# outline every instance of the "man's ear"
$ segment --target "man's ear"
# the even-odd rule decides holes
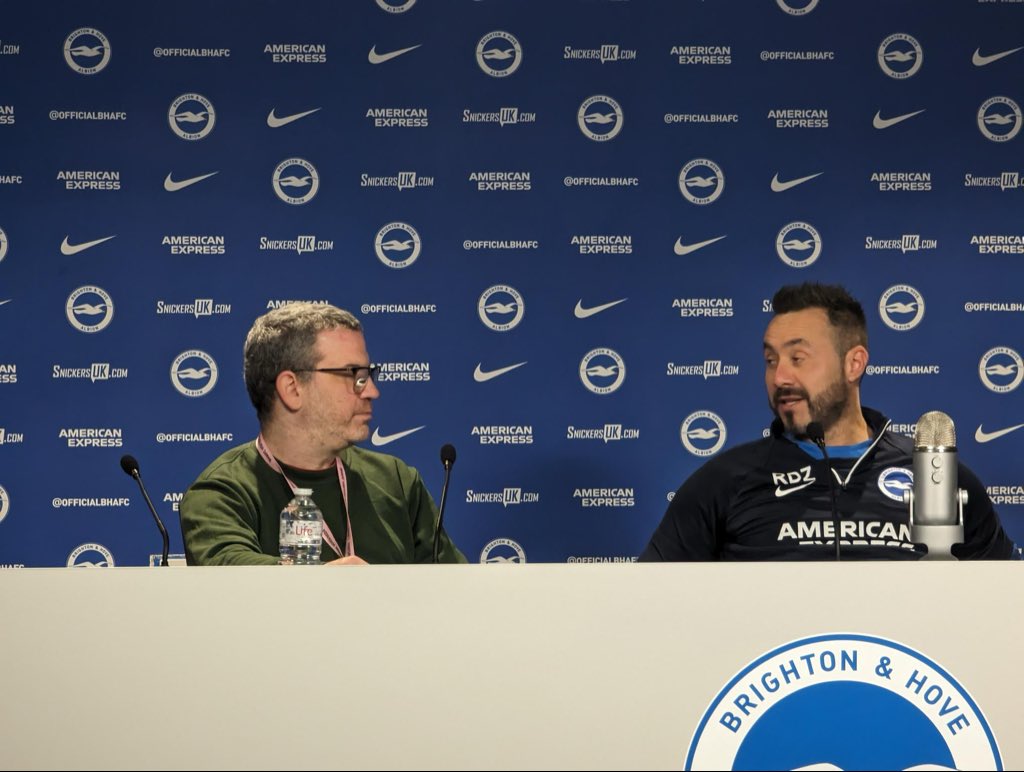
[[[846,354],[844,364],[846,381],[855,383],[859,381],[865,373],[869,358],[868,350],[862,345],[856,345],[849,350]]]
[[[297,375],[293,371],[285,370],[278,374],[275,380],[275,386],[276,392],[283,406],[290,412],[295,412],[301,407],[303,399],[303,386],[300,382]]]

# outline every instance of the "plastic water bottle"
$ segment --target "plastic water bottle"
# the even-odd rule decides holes
[[[303,488],[295,488],[293,498],[281,512],[279,536],[280,564],[287,565],[320,564],[320,558],[324,523],[322,513],[311,497],[313,489]]]

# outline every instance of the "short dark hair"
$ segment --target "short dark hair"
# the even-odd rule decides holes
[[[244,348],[244,377],[247,390],[261,425],[270,415],[276,396],[276,376],[286,370],[308,370],[317,367],[318,353],[315,348],[318,335],[321,331],[339,328],[362,332],[361,322],[349,312],[334,306],[298,301],[270,311],[256,319],[248,334]],[[299,373],[300,380],[307,380],[312,376],[308,373]]]
[[[840,356],[844,356],[851,348],[858,345],[867,346],[868,339],[865,314],[860,303],[842,286],[807,282],[802,284],[784,286],[777,291],[771,301],[775,315],[794,312],[812,308],[819,308],[826,311],[830,323],[834,329],[837,347]]]

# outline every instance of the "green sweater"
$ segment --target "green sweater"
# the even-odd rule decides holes
[[[209,465],[183,496],[179,510],[188,565],[247,565],[276,564],[279,553],[279,515],[293,495],[284,477],[270,468],[259,455],[253,441],[226,451]],[[370,563],[429,563],[432,559],[434,524],[438,512],[418,472],[397,458],[351,446],[340,454],[347,476],[349,507],[356,555]],[[346,528],[337,470],[333,467],[322,472],[309,472],[283,467],[295,486],[313,488],[313,497],[340,547],[344,548]],[[442,529],[438,560],[449,563],[467,561]],[[325,540],[320,559],[325,563],[338,557]]]

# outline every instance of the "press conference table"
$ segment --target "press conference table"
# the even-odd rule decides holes
[[[792,640],[831,633],[855,633],[891,639],[926,654],[955,676],[982,709],[1008,768],[1024,768],[1024,733],[1020,731],[1021,656],[1024,568],[1018,563],[847,564],[652,565],[648,564],[205,568],[27,569],[0,571],[0,768],[216,769],[223,768],[682,768],[693,732],[716,695],[746,664]]]

